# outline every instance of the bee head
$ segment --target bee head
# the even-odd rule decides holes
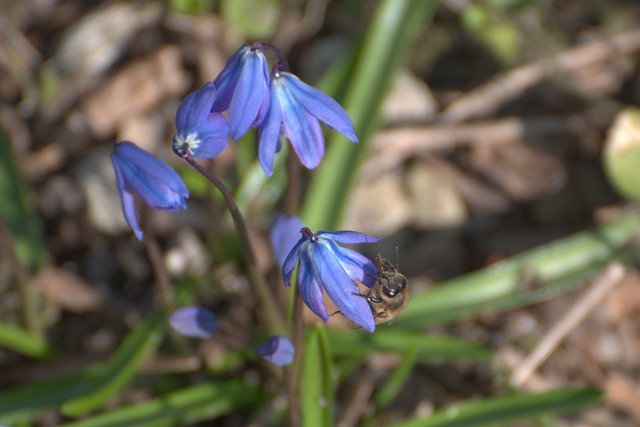
[[[385,296],[392,299],[405,290],[408,282],[405,276],[398,274],[391,280],[386,284],[382,285],[382,291]]]

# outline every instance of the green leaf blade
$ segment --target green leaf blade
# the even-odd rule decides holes
[[[393,424],[393,427],[474,427],[502,425],[511,422],[536,418],[544,415],[569,413],[598,402],[603,398],[603,394],[600,390],[585,388],[587,389],[563,389],[540,393],[492,398],[474,402],[464,403],[452,406],[440,411],[427,418],[412,419]]]
[[[305,345],[302,370],[303,379],[301,395],[302,424],[307,427],[330,427],[334,425],[333,417],[334,397],[332,375],[332,359],[325,328],[318,326],[308,335]]]
[[[165,327],[165,319],[162,313],[156,312],[148,316],[125,340],[118,350],[107,364],[101,383],[96,389],[87,394],[73,399],[65,403],[62,408],[62,412],[68,416],[79,416],[92,411],[100,407],[113,395],[124,387],[133,379],[142,361],[157,348],[162,338]]]

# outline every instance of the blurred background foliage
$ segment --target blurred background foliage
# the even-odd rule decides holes
[[[640,346],[640,283],[637,273],[639,216],[640,90],[640,5],[637,1],[429,0],[330,0],[7,1],[0,6],[0,424],[15,426],[291,425],[282,373],[259,360],[255,348],[266,339],[265,320],[249,287],[238,242],[219,194],[170,152],[175,110],[186,93],[215,78],[231,53],[246,41],[270,40],[284,51],[294,73],[338,99],[351,116],[361,143],[354,145],[328,129],[326,157],[318,169],[291,180],[298,163],[288,161],[286,146],[276,158],[275,176],[267,179],[256,160],[255,134],[234,143],[207,166],[233,190],[247,221],[262,273],[267,277],[283,311],[291,292],[283,287],[268,242],[269,227],[277,211],[298,212],[312,229],[352,229],[383,237],[381,242],[361,250],[398,261],[412,288],[411,304],[393,325],[380,325],[373,335],[348,328],[344,319],[335,315],[326,327],[307,312],[300,399],[302,425],[343,426],[635,426],[640,424],[639,362]],[[143,221],[158,238],[161,262],[180,305],[198,304],[215,310],[221,329],[208,341],[194,341],[168,331],[154,263],[123,221],[109,156],[113,141],[130,139],[178,169],[192,192],[188,210],[176,215],[144,209]]]

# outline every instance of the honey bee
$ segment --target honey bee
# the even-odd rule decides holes
[[[375,257],[375,262],[377,269],[377,276],[374,285],[363,294],[370,306],[376,324],[395,320],[408,304],[410,296],[408,279],[398,271],[397,267],[379,254]]]

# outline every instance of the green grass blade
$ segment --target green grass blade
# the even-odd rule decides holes
[[[212,382],[179,390],[138,405],[129,406],[91,417],[85,420],[63,424],[64,427],[167,427],[183,425],[192,425],[201,421],[210,420],[240,408],[256,404],[260,399],[257,388],[248,386],[240,380],[229,380]]]
[[[114,355],[107,363],[102,382],[95,390],[85,395],[73,399],[65,403],[61,409],[64,414],[72,417],[82,415],[92,411],[100,407],[112,396],[128,384],[134,377],[142,361],[157,348],[162,338],[165,327],[165,319],[163,313],[155,312],[148,316],[125,340]]]
[[[0,425],[14,425],[19,422],[33,420],[46,410],[56,408],[65,401],[90,392],[96,388],[103,380],[105,373],[104,367],[99,365],[92,365],[76,373],[55,378],[31,382],[0,393]]]
[[[273,214],[274,208],[280,199],[286,186],[287,180],[285,165],[288,153],[288,145],[283,143],[281,151],[275,157],[272,177],[267,176],[259,162],[255,160],[250,165],[241,175],[242,179],[238,188],[235,199],[240,210],[247,215],[251,215],[246,218],[263,218]]]
[[[35,336],[29,332],[23,329],[7,323],[0,322],[0,346],[11,350],[26,356],[34,358],[44,358],[52,356],[54,352],[53,348],[49,346],[44,339]]]
[[[48,253],[44,241],[42,225],[34,205],[28,183],[24,180],[17,167],[8,137],[0,128],[0,201],[0,216],[6,223],[11,233],[14,243],[16,253],[21,263],[30,270],[34,270],[45,265],[48,261]]]
[[[490,349],[460,340],[444,337],[426,336],[420,332],[397,329],[395,324],[390,326],[379,326],[375,333],[371,334],[349,330],[328,330],[327,335],[334,355],[347,357],[366,356],[376,351],[383,351],[397,353],[404,356],[414,347],[417,354],[417,359],[422,362],[433,362],[437,363],[444,362],[478,360],[487,360],[491,358],[493,353]]]
[[[368,27],[354,65],[353,72],[346,84],[326,83],[331,87],[345,87],[344,106],[352,120],[357,134],[360,140],[360,144],[353,144],[341,135],[333,131],[328,139],[326,155],[312,179],[304,203],[302,217],[305,224],[313,229],[322,229],[331,230],[337,227],[359,163],[368,146],[369,135],[377,128],[378,110],[395,73],[404,60],[412,41],[432,15],[437,3],[432,0],[383,0],[379,4],[375,15]]]
[[[548,392],[486,399],[485,400],[454,405],[436,413],[428,418],[412,419],[393,424],[393,427],[473,427],[505,425],[512,422],[536,418],[544,415],[569,413],[596,403],[602,399],[603,395],[601,391],[593,389],[561,389]]]
[[[333,412],[334,400],[332,379],[331,375],[332,369],[332,362],[331,353],[324,327],[318,326],[308,336],[305,343],[302,368],[303,380],[301,394],[301,407],[303,426],[308,427],[333,427]]]
[[[390,377],[376,394],[374,398],[374,402],[377,408],[384,408],[391,404],[401,390],[415,366],[417,361],[417,347],[415,344],[409,348],[407,352],[403,354],[400,365],[395,369]]]
[[[411,302],[394,325],[400,327],[422,327],[454,321],[482,311],[504,307],[515,306],[519,303],[532,303],[567,287],[566,278],[572,279],[585,273],[594,272],[612,260],[628,260],[634,256],[630,253],[632,240],[640,228],[640,216],[630,213],[592,230],[581,232],[528,251],[492,266],[443,282],[427,292],[413,294]],[[521,290],[522,285],[529,289]]]

